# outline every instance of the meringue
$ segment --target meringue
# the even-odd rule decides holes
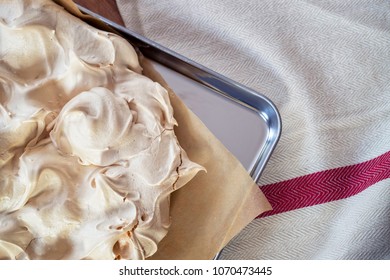
[[[61,7],[49,0],[3,1],[0,11],[0,259],[144,259],[155,253],[161,240],[169,230],[170,222],[169,210],[171,193],[183,186],[204,168],[190,160],[176,138],[174,128],[177,124],[175,120],[167,91],[161,86],[143,75],[136,51],[127,41],[117,35],[91,27],[68,13]]]

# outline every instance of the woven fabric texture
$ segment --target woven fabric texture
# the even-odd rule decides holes
[[[390,7],[389,1],[359,0],[333,1],[308,0],[304,1],[292,0],[249,0],[245,1],[225,0],[208,1],[204,0],[150,0],[134,1],[116,0],[125,23],[128,28],[269,97],[279,109],[283,124],[282,136],[258,184],[272,190],[272,195],[277,194],[274,203],[288,201],[293,192],[281,192],[289,180],[295,180],[293,186],[296,197],[308,196],[307,201],[273,215],[256,219],[235,238],[229,244],[222,253],[222,259],[377,259],[390,258],[390,179],[390,160],[385,160],[374,166],[369,164],[379,157],[387,155],[390,150]],[[310,191],[311,180],[317,180],[315,187],[319,192]],[[325,192],[335,192],[328,197],[314,198]],[[323,179],[318,179],[318,173],[329,175]],[[308,180],[297,180],[307,175]],[[363,186],[357,191],[356,184]],[[353,170],[348,175],[345,170]]]

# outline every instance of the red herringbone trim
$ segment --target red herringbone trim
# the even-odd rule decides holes
[[[346,198],[357,194],[374,184],[385,179],[390,178],[390,151],[371,160],[354,165],[348,166],[322,171],[307,175],[276,183],[262,186],[261,189],[273,207],[273,210],[266,212],[258,217],[262,217],[276,214],[301,208],[315,205]]]

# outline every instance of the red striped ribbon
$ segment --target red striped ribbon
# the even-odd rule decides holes
[[[261,186],[261,189],[273,207],[273,210],[261,214],[258,218],[272,215],[301,208],[315,205],[346,198],[357,194],[376,183],[390,177],[390,151],[373,159],[358,164],[322,171],[280,182],[272,184]]]

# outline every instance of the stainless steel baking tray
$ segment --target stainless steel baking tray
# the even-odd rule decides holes
[[[109,20],[80,6],[81,11],[103,21],[118,32],[133,45],[139,49],[143,55],[151,60],[157,70],[173,90],[183,101],[203,122],[225,146],[242,164],[248,171],[254,180],[258,182],[260,176],[280,137],[281,131],[281,119],[276,107],[267,97],[189,59]],[[222,252],[221,250],[213,259],[219,259]]]
[[[279,139],[281,132],[281,119],[276,107],[268,98],[261,94],[213,71],[185,57],[121,26],[99,15],[79,6],[81,11],[101,20],[117,31],[126,39],[140,50],[143,55],[151,60],[158,71],[174,91],[184,102],[204,123],[223,144],[230,150],[249,172],[253,179],[257,182],[267,162]]]

